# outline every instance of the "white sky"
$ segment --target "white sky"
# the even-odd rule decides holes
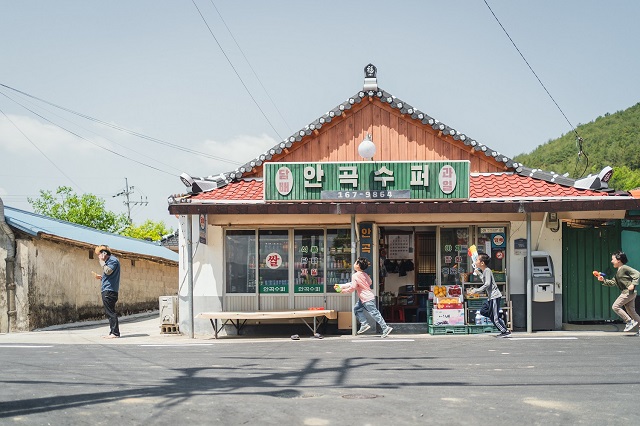
[[[38,197],[40,189],[54,191],[59,185],[71,186],[78,193],[90,192],[104,198],[110,211],[125,212],[124,199],[111,197],[124,189],[125,177],[135,188],[131,201],[146,197],[149,205],[133,207],[132,218],[138,224],[146,219],[161,220],[174,229],[176,220],[167,213],[167,196],[186,191],[178,176],[183,171],[193,176],[205,176],[235,169],[321,116],[363,88],[363,67],[371,61],[378,67],[378,86],[422,111],[511,158],[572,130],[494,19],[483,0],[433,1],[244,1],[194,0],[252,95],[277,131],[268,123],[237,77],[191,1],[132,0],[128,1],[0,0],[0,82],[66,108],[167,142],[228,160],[224,162],[160,145],[89,121],[0,87],[0,162],[0,194],[6,205],[31,211],[26,197]],[[633,0],[604,1],[588,0],[540,1],[486,0],[574,126],[629,107],[640,101],[640,57],[638,53],[640,2]],[[214,3],[284,118],[285,123],[245,61],[214,8]],[[33,114],[3,95],[7,95],[54,123]],[[83,137],[78,138],[55,125],[59,125]]]

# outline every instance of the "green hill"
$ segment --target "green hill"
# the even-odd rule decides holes
[[[563,135],[540,146],[530,153],[515,156],[514,160],[530,167],[563,174],[568,172],[570,177],[577,178],[600,172],[606,165],[614,168],[614,175],[608,186],[621,190],[627,190],[640,187],[640,102],[628,109],[599,117],[590,123],[578,125],[577,132],[583,139],[583,152],[587,155],[578,157],[578,146],[575,133],[571,132]]]

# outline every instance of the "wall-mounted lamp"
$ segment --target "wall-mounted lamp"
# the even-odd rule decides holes
[[[370,133],[369,135],[368,133],[364,140],[359,144],[358,148],[358,152],[361,157],[368,160],[372,160],[376,152],[376,145],[372,142]]]

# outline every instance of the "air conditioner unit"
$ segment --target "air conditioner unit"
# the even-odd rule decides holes
[[[161,324],[178,325],[178,300],[177,296],[160,296],[159,299],[159,308]]]

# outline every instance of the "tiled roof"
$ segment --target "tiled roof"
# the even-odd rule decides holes
[[[470,201],[484,199],[514,199],[551,198],[562,197],[567,198],[601,196],[608,196],[604,192],[580,189],[556,184],[513,173],[493,173],[489,174],[471,174],[470,179]],[[190,198],[195,201],[227,202],[231,201],[242,202],[263,202],[263,180],[247,179],[231,183],[224,187],[207,192],[196,194]]]
[[[522,170],[523,166],[504,155],[469,137],[457,130],[443,123],[383,90],[362,90],[287,138],[262,154],[234,170],[223,174],[227,181],[240,178],[247,172],[251,171],[253,167],[262,165],[265,161],[269,161],[275,155],[280,154],[283,150],[301,142],[315,131],[320,129],[337,117],[341,116],[344,111],[351,109],[354,104],[360,104],[366,97],[382,103],[387,104],[392,108],[398,109],[401,113],[422,124],[462,142],[468,146],[473,147],[475,151],[480,151],[499,162],[505,163],[507,167],[512,168],[518,171]],[[203,179],[207,180],[215,178],[211,176]],[[217,180],[221,176],[215,176]]]
[[[232,201],[250,201],[254,202],[263,200],[263,181],[260,179],[240,179],[225,186],[214,190],[197,194],[191,197],[192,200],[214,200],[219,202]]]
[[[522,199],[563,197],[563,198],[596,196],[599,197],[606,196],[608,194],[600,191],[586,190],[580,189],[570,186],[559,185],[530,177],[512,173],[495,173],[491,174],[472,174],[470,177],[470,199],[506,199],[513,198]]]
[[[215,190],[240,179],[254,168],[267,162],[287,148],[291,148],[295,144],[304,143],[314,132],[352,108],[354,104],[359,104],[365,99],[371,99],[375,102],[380,102],[400,111],[404,115],[422,124],[464,143],[475,151],[484,153],[488,157],[493,157],[497,162],[502,163],[511,171],[519,175],[568,187],[576,186],[580,188],[600,189],[600,195],[607,190],[605,185],[601,186],[599,179],[595,187],[580,181],[576,185],[576,180],[556,173],[526,167],[510,158],[469,137],[463,133],[443,123],[379,88],[375,79],[366,78],[363,89],[323,115],[271,148],[235,170],[202,178],[195,178],[196,186],[192,187],[190,194]],[[213,199],[218,199],[216,194]]]

